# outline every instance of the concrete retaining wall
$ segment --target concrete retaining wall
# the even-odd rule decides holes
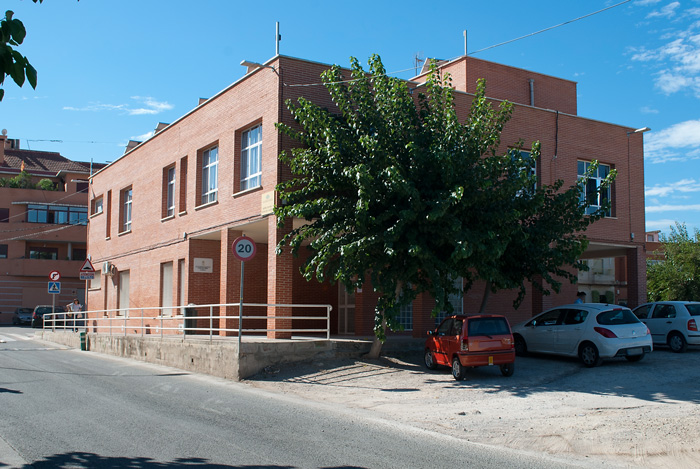
[[[173,367],[188,371],[207,374],[237,381],[252,376],[269,366],[320,358],[347,357],[358,357],[368,352],[372,342],[360,340],[258,340],[246,338],[242,343],[240,363],[238,357],[238,344],[237,339],[224,340],[220,339],[213,340],[193,338],[159,338],[135,336],[112,336],[87,333],[87,349],[91,351]],[[69,331],[38,331],[37,335],[45,340],[80,349],[80,334]]]

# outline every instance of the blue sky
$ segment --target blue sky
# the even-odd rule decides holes
[[[464,53],[463,30],[467,29],[469,53],[581,17],[622,1],[505,0],[494,2],[472,1],[432,4],[424,1],[385,2],[358,0],[354,2],[302,1],[235,2],[228,0],[99,0],[46,0],[40,5],[27,0],[3,0],[3,10],[12,9],[29,32],[20,50],[38,70],[38,89],[18,88],[9,78],[5,83],[5,98],[0,104],[0,127],[8,129],[8,137],[21,139],[21,147],[56,152],[75,160],[102,162],[118,159],[129,139],[144,140],[160,122],[170,123],[196,106],[199,97],[210,97],[244,75],[241,59],[263,62],[275,55],[275,22],[280,21],[280,54],[347,66],[352,55],[364,62],[372,53],[380,54],[388,71],[401,79],[413,76],[414,56],[452,59]],[[577,81],[579,116],[637,128],[652,127],[645,135],[646,230],[667,230],[676,221],[687,223],[689,228],[700,228],[700,0],[633,0],[606,11],[534,36],[473,54],[476,57]]]

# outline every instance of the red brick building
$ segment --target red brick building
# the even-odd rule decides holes
[[[57,153],[21,149],[19,139],[9,139],[4,131],[0,138],[0,311],[8,313],[19,307],[33,307],[39,304],[52,304],[54,294],[48,292],[49,273],[55,270],[62,274],[60,294],[55,295],[56,305],[65,305],[77,297],[83,303],[85,299],[85,281],[79,280],[79,272],[86,258],[87,248],[88,190],[91,165],[70,160]],[[41,180],[43,189],[38,188]]]
[[[95,280],[87,293],[90,310],[237,302],[240,282],[240,262],[232,255],[231,242],[243,233],[257,242],[257,257],[245,264],[245,302],[276,304],[333,304],[331,327],[332,334],[371,335],[376,297],[368,287],[349,296],[337,285],[306,282],[297,271],[301,261],[287,254],[275,256],[275,247],[286,231],[278,229],[271,207],[278,202],[274,187],[290,175],[277,157],[297,143],[276,131],[275,122],[293,123],[283,101],[303,96],[323,107],[333,108],[324,86],[299,86],[318,83],[327,65],[278,55],[261,67],[250,66],[246,75],[213,97],[204,101],[172,124],[160,126],[153,137],[133,148],[92,177],[88,248],[96,267],[102,266],[109,274]],[[642,136],[629,128],[577,116],[576,82],[463,56],[440,66],[452,75],[457,111],[466,118],[478,78],[487,79],[487,96],[515,103],[514,115],[503,131],[504,151],[507,143],[541,141],[542,156],[537,165],[537,179],[549,184],[561,178],[570,186],[591,160],[599,160],[601,179],[606,171],[617,169],[618,176],[608,195],[613,203],[609,216],[592,225],[587,234],[591,242],[584,256],[588,259],[618,259],[626,279],[621,299],[633,306],[646,300],[644,241],[644,185]],[[515,323],[551,306],[575,301],[578,286],[566,283],[560,295],[544,296],[531,291],[517,312],[511,305],[516,292],[504,292],[491,298],[488,311],[507,314]],[[434,300],[424,295],[403,312],[402,321],[415,337],[423,337],[436,321],[429,316]],[[479,307],[483,289],[478,285],[453,302],[458,310],[469,312]],[[299,314],[286,308],[270,308],[267,314],[285,317]],[[288,324],[290,320],[269,320],[269,329]],[[413,79],[411,86],[424,82],[425,73]]]

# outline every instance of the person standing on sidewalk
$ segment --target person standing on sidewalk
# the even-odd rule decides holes
[[[72,319],[71,330],[77,330],[78,324],[78,319],[82,317],[81,312],[82,306],[77,298],[75,298],[72,303],[71,303],[65,307],[68,312],[68,317]]]

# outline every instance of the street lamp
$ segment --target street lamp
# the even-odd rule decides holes
[[[275,71],[275,67],[268,65],[264,65],[260,63],[246,60],[242,60],[240,63],[241,66],[244,66],[248,67],[248,73],[254,69],[261,68],[269,68]]]

